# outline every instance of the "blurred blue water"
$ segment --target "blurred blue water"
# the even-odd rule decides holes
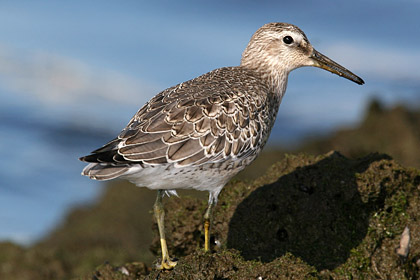
[[[0,106],[0,138],[1,144],[0,151],[1,155],[0,166],[0,240],[12,240],[23,244],[27,244],[40,238],[52,229],[70,207],[76,204],[85,203],[95,198],[100,190],[100,185],[79,175],[84,164],[77,159],[99,143],[103,143],[112,138],[111,134],[104,131],[96,131],[91,128],[76,127],[71,123],[49,117],[47,112],[41,110],[34,104],[23,103],[18,106],[8,106],[4,102]]]

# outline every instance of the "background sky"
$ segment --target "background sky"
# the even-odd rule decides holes
[[[253,33],[263,24],[275,21],[293,23],[302,29],[316,49],[362,77],[366,83],[363,87],[316,68],[302,68],[291,72],[288,85],[270,141],[270,145],[295,143],[310,134],[324,134],[339,126],[355,124],[360,119],[368,101],[375,97],[387,104],[403,103],[410,106],[420,106],[420,0],[391,1],[230,1],[45,1],[0,1],[0,164],[0,238],[27,244],[40,238],[59,222],[71,206],[93,200],[101,190],[102,184],[81,177],[80,172],[84,165],[76,159],[100,146],[117,134],[140,107],[159,91],[219,67],[238,65],[243,51]]]

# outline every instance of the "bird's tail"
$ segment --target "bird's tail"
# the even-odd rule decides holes
[[[90,163],[83,169],[82,174],[82,175],[87,176],[92,179],[99,180],[108,180],[116,178],[127,172],[129,168],[125,165],[113,165],[97,163]]]

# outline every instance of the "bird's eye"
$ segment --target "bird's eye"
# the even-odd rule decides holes
[[[283,41],[285,44],[289,44],[293,43],[293,38],[290,36],[285,36],[283,39]]]

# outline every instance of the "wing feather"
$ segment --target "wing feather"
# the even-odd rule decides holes
[[[91,162],[116,164],[121,166],[134,163],[155,164],[170,164],[175,163],[179,166],[198,165],[208,162],[215,162],[244,157],[252,153],[256,153],[261,141],[265,141],[268,136],[262,134],[269,123],[273,113],[268,111],[269,106],[257,92],[268,91],[264,86],[255,79],[251,79],[254,95],[240,92],[241,90],[250,91],[234,73],[236,68],[222,68],[163,91],[153,98],[137,112],[117,138],[80,160]],[[223,76],[225,80],[219,78],[220,84],[208,83],[218,75]],[[104,177],[117,174],[124,169],[114,170]],[[90,172],[96,173],[96,168]]]

